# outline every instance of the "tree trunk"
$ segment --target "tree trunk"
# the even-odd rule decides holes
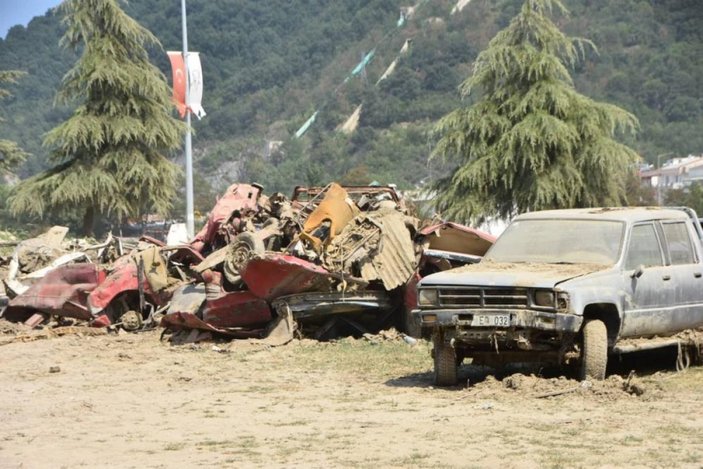
[[[84,236],[89,237],[93,237],[94,231],[93,233],[95,213],[93,205],[86,208],[83,219],[83,226],[82,230]]]

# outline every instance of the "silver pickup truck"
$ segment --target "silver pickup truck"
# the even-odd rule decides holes
[[[650,338],[671,336],[683,330],[703,326],[703,252],[701,248],[701,230],[695,211],[684,208],[604,208],[544,211],[525,214],[516,218],[479,263],[426,276],[418,285],[418,309],[413,312],[425,336],[432,336],[435,377],[437,385],[457,384],[457,368],[464,358],[472,358],[474,363],[494,366],[511,362],[549,362],[563,364],[576,360],[580,362],[580,378],[604,379],[609,354],[625,349],[622,344]]]

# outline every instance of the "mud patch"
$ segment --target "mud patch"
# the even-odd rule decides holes
[[[570,395],[576,395],[606,401],[635,397],[643,398],[648,400],[651,394],[641,380],[632,374],[625,378],[618,375],[613,375],[602,381],[579,381],[563,377],[546,378],[537,376],[533,374],[528,375],[516,373],[499,380],[491,375],[486,376],[483,380],[472,384],[470,378],[465,392],[472,397],[494,396],[498,395],[538,399],[550,399]]]
[[[528,272],[531,274],[550,274],[567,277],[574,277],[584,275],[607,268],[608,264],[561,264],[539,263],[517,263],[497,262],[486,259],[477,264],[470,264],[451,270],[450,273],[455,274],[461,274],[469,272]]]

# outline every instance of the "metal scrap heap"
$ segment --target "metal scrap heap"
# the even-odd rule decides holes
[[[3,318],[35,326],[84,320],[93,326],[139,330],[161,325],[178,337],[197,340],[214,335],[263,340],[273,345],[287,342],[296,333],[323,340],[342,335],[362,335],[395,325],[410,334],[418,333],[408,314],[415,305],[415,287],[422,275],[480,260],[495,238],[477,230],[447,222],[423,222],[410,215],[406,205],[393,186],[345,186],[333,183],[323,187],[297,187],[290,200],[278,192],[267,197],[258,184],[232,184],[217,202],[200,232],[189,243],[172,246],[145,236],[128,248],[124,239],[109,236],[107,242],[97,245],[62,244],[67,229],[56,227],[43,236],[19,243],[10,259],[4,286],[9,299],[0,297]]]

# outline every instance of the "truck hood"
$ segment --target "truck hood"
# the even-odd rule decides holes
[[[597,264],[553,264],[531,263],[498,263],[487,261],[483,261],[479,263],[468,265],[430,275],[422,279],[419,286],[449,285],[462,286],[496,286],[517,287],[552,288],[565,281],[595,272],[607,269],[612,266]]]

